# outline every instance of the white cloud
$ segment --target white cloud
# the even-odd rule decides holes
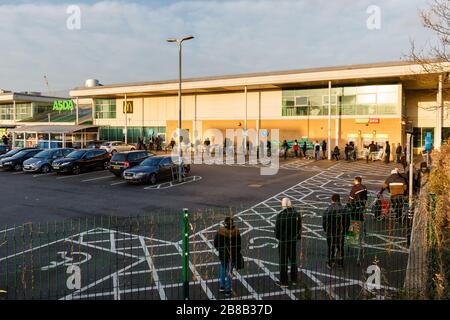
[[[197,76],[286,69],[392,60],[398,60],[409,48],[409,39],[413,36],[422,40],[427,36],[417,17],[417,8],[426,5],[425,0],[381,0],[377,1],[327,0],[250,0],[218,1],[186,1],[157,6],[124,2],[98,2],[94,4],[80,4],[82,11],[82,28],[79,32],[66,29],[67,5],[47,3],[35,4],[0,5],[0,37],[1,41],[0,58],[0,87],[24,90],[45,90],[43,75],[49,75],[51,90],[69,88],[82,84],[85,78],[98,78],[104,83],[165,79],[176,77],[176,50],[174,46],[165,42],[166,37],[188,34],[196,35],[196,39],[185,46],[186,76]],[[366,28],[366,8],[371,4],[380,5],[382,12],[382,26],[380,31],[371,31]]]

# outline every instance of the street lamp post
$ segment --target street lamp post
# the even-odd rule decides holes
[[[180,184],[182,181],[182,171],[183,169],[181,165],[182,154],[181,153],[181,143],[182,121],[182,46],[183,42],[194,39],[193,35],[182,38],[175,38],[167,39],[167,42],[173,43],[177,43],[178,47],[179,57],[179,88],[178,92],[179,108],[179,112],[178,135],[178,144],[179,162],[180,160],[179,167],[178,177]]]

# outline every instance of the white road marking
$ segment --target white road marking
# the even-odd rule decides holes
[[[127,183],[126,181],[120,181],[122,182],[118,182],[110,184],[110,186],[115,186],[124,184],[128,184]]]
[[[83,182],[89,182],[101,180],[112,179],[117,177],[114,176],[108,176],[104,177],[102,177],[94,178],[81,181]]]
[[[95,174],[103,173],[100,171],[93,171],[95,172],[90,172],[84,173],[77,175],[72,175],[72,174],[58,177],[55,179],[59,180],[75,178],[83,177],[88,175]]]
[[[37,174],[33,175],[33,178],[46,177],[46,176],[55,175],[55,173],[51,172],[53,173],[41,174]]]
[[[159,279],[158,273],[151,256],[147,246],[143,237],[140,237],[139,239],[143,250],[144,252],[147,263],[152,273],[153,279],[156,284],[161,300],[167,300],[167,297]]]

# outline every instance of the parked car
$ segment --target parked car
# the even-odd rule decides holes
[[[0,160],[14,156],[16,154],[21,151],[28,150],[32,150],[37,148],[19,148],[17,149],[13,149],[2,155],[0,155]]]
[[[119,152],[132,151],[136,150],[136,147],[134,145],[130,145],[120,141],[114,141],[112,142],[106,142],[101,145],[100,149],[105,150],[109,153],[113,154],[114,153]]]
[[[27,172],[38,173],[36,172],[45,173],[49,173],[52,169],[52,164],[54,160],[66,157],[69,154],[74,151],[74,149],[68,148],[61,148],[55,149],[45,150],[38,153],[33,157],[23,162],[23,171]]]
[[[106,140],[95,140],[91,141],[88,141],[86,144],[86,149],[99,149],[103,144],[107,142]]]
[[[9,170],[20,171],[22,170],[24,161],[25,161],[33,157],[38,153],[42,151],[42,149],[29,149],[27,150],[22,150],[10,157],[1,159],[0,162],[0,169]]]
[[[81,150],[76,150],[67,155],[65,158],[57,159],[53,161],[52,168],[56,173],[71,173],[77,175],[82,172],[86,172],[91,171],[98,169],[103,169],[105,170],[109,169],[110,161],[110,155],[105,150],[95,149],[83,149]]]
[[[6,145],[0,144],[0,155],[6,154],[6,153],[10,151],[10,149],[8,145]]]
[[[128,169],[123,173],[123,177],[127,182],[132,183],[146,183],[155,184],[161,180],[170,180],[178,177],[178,173],[179,165],[180,161],[170,156],[159,156],[157,157],[151,157],[145,160],[139,165],[133,168]],[[182,163],[184,175],[190,174],[190,166]]]
[[[128,169],[132,168],[138,165],[148,158],[154,156],[154,155],[146,151],[131,151],[127,152],[119,152],[114,154],[111,160],[110,171],[112,173],[118,177],[122,176],[123,172]]]

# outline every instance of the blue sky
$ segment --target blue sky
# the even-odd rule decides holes
[[[157,0],[151,1],[47,1],[0,0],[0,37],[2,45],[0,51],[0,89],[47,91],[43,77],[47,74],[52,91],[69,89],[83,84],[85,79],[96,78],[105,84],[125,82],[159,80],[176,78],[176,47],[165,42],[165,38],[181,35],[192,34],[197,38],[185,45],[185,77],[229,74],[399,60],[409,51],[411,38],[422,44],[432,37],[421,25],[418,16],[418,11],[427,7],[427,0],[238,0],[220,1],[216,0],[196,1]],[[67,15],[66,10],[69,4],[80,5],[81,13],[81,30],[68,30],[66,26]],[[369,15],[365,12],[370,5],[378,5],[381,10],[381,29],[371,31],[365,26]]]

